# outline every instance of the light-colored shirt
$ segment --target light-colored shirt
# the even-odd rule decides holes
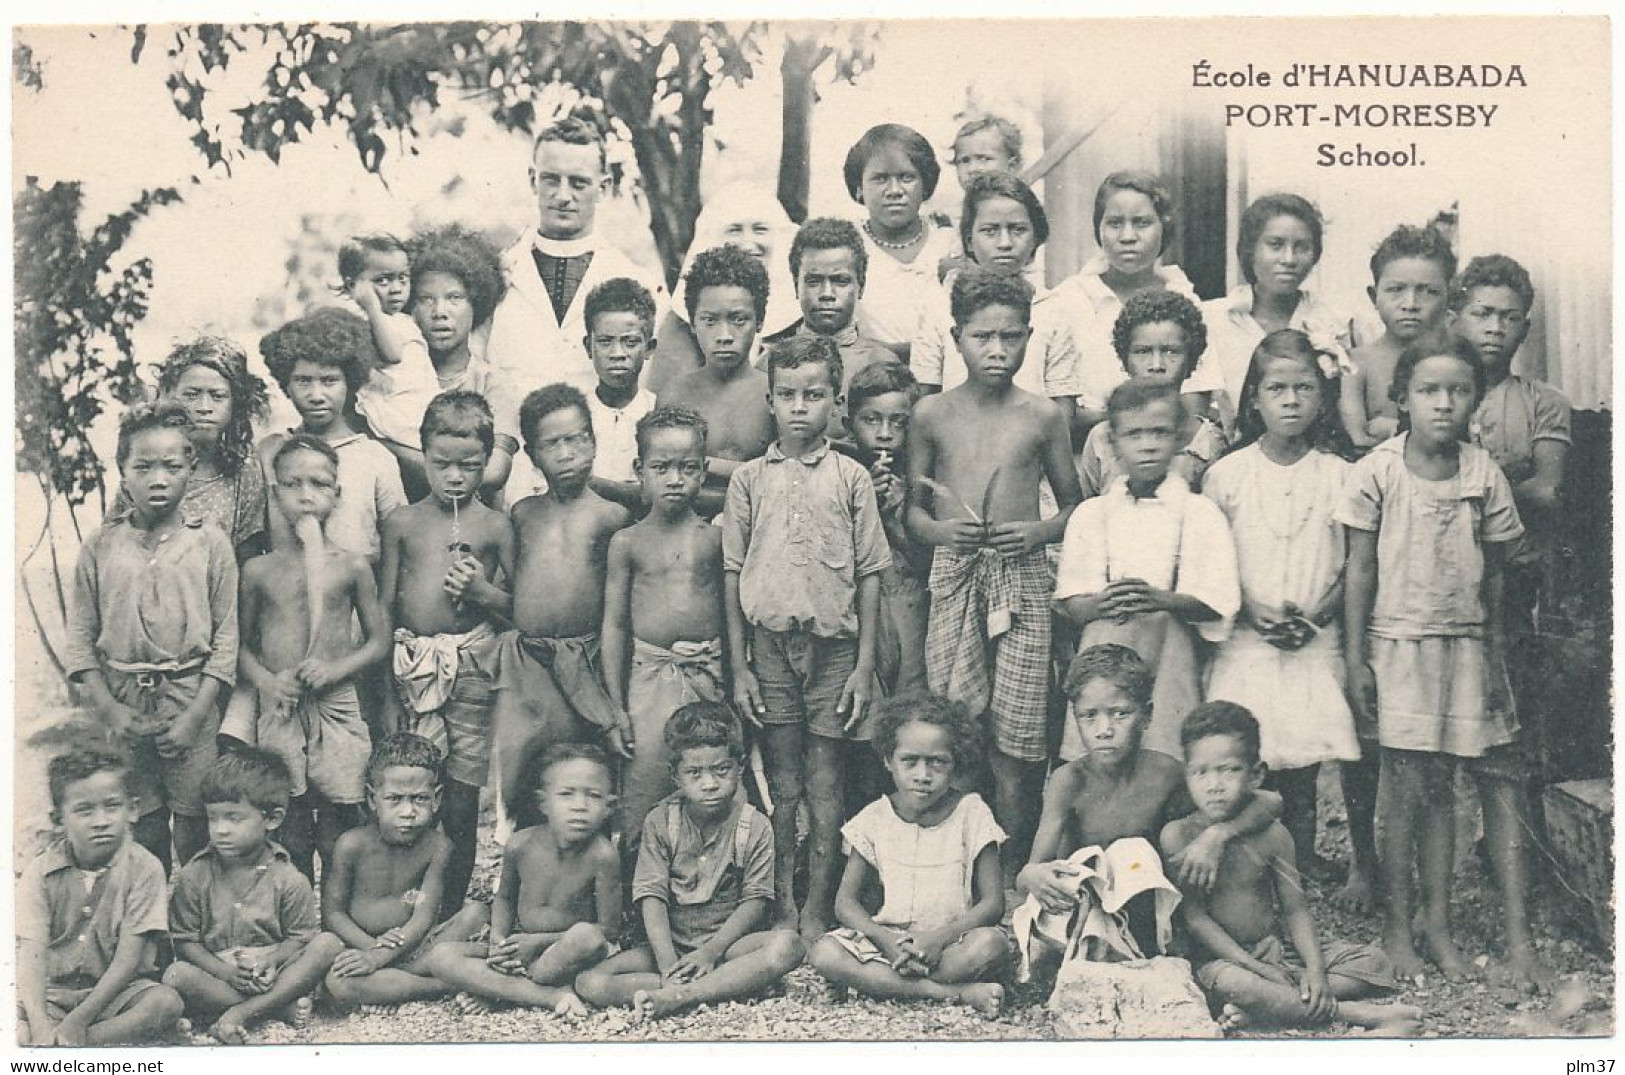
[[[940,260],[957,252],[959,242],[957,233],[951,229],[936,227],[922,218],[927,235],[922,248],[911,262],[906,264],[898,260],[891,251],[879,247],[861,224],[857,228],[867,248],[868,266],[856,322],[861,333],[890,348],[899,348],[918,339],[933,310],[937,309],[943,290],[937,275]]]
[[[741,608],[749,623],[774,631],[806,630],[825,638],[857,637],[859,628],[856,592],[859,579],[883,570],[892,563],[872,481],[862,465],[835,451],[826,440],[801,457],[787,457],[775,441],[763,456],[740,465],[730,482],[722,520],[724,571],[738,573]]]
[[[419,428],[428,405],[440,391],[439,381],[424,338],[414,319],[406,313],[383,316],[373,330],[382,350],[386,340],[402,358],[393,366],[377,365],[355,395],[355,408],[378,437],[411,448],[420,448]]]
[[[1254,350],[1267,334],[1252,314],[1254,295],[1252,285],[1242,284],[1223,297],[1200,305],[1208,332],[1208,348],[1204,359],[1215,367],[1233,404],[1239,402]],[[1286,327],[1304,332],[1318,348],[1332,354],[1344,375],[1353,374],[1355,367],[1348,353],[1352,346],[1349,315],[1323,302],[1316,293],[1300,289],[1298,302]]]
[[[1012,380],[1016,387],[1050,398],[1078,397],[1083,390],[1079,356],[1073,333],[1076,312],[1065,296],[1036,285],[1030,320],[1031,333],[1026,348],[1024,362]],[[910,352],[910,368],[921,383],[936,384],[947,390],[965,382],[968,371],[951,334],[953,324],[948,291],[943,290]]]
[[[337,452],[340,495],[324,526],[324,534],[333,546],[344,551],[361,555],[376,565],[380,555],[380,527],[383,520],[392,510],[407,503],[396,458],[378,442],[360,433],[354,433],[345,438],[328,444]],[[269,499],[272,543],[277,548],[292,547],[290,526],[274,496]],[[275,435],[262,442],[261,455],[269,462],[286,435]]]
[[[847,850],[868,862],[879,874],[884,903],[873,919],[879,925],[922,931],[939,928],[963,915],[973,904],[974,861],[988,845],[1001,845],[1007,837],[983,799],[976,793],[966,793],[947,817],[929,828],[899,817],[889,796],[881,796],[846,823],[841,831]]]
[[[603,402],[595,391],[586,392],[586,396],[596,446],[593,467],[593,475],[606,480],[621,482],[635,482],[637,478],[633,465],[638,456],[636,426],[639,420],[654,409],[657,396],[641,387],[634,397],[623,407],[615,408]]]
[[[119,519],[100,526],[82,546],[70,596],[64,662],[68,677],[109,666],[122,671],[176,671],[201,666],[201,672],[229,686],[235,682],[238,653],[237,597],[239,568],[225,532],[196,520],[182,524],[149,550],[144,543],[147,534],[127,519]]]
[[[1057,572],[1056,600],[1099,593],[1111,582],[1128,578],[1140,578],[1151,587],[1194,597],[1218,614],[1218,618],[1191,625],[1210,642],[1224,642],[1240,603],[1236,554],[1228,523],[1214,502],[1192,493],[1180,475],[1170,473],[1151,496],[1136,498],[1129,494],[1126,477],[1120,477],[1101,495],[1083,502],[1072,514],[1063,540]]]
[[[1416,477],[1405,463],[1404,450],[1408,432],[1383,442],[1353,466],[1336,519],[1347,527],[1377,533],[1377,591],[1368,631],[1376,637],[1399,640],[1446,636],[1483,637],[1487,616],[1481,594],[1485,566],[1483,544],[1514,542],[1525,534],[1507,480],[1487,452],[1473,444],[1461,445],[1457,477],[1436,481]]]
[[[107,971],[122,935],[128,932],[144,936],[163,933],[167,929],[166,884],[160,861],[126,834],[123,843],[87,890],[87,872],[76,866],[66,839],[55,840],[25,868],[17,888],[16,939],[42,944],[46,952],[46,980],[49,986],[92,987]],[[137,973],[155,975],[156,944],[148,942]]]
[[[771,826],[761,812],[737,798],[727,817],[719,821],[708,837],[681,807],[681,794],[673,794],[660,802],[646,815],[632,887],[633,902],[652,897],[667,904],[673,942],[681,949],[691,950],[710,939],[740,904],[750,899],[774,898],[774,846]],[[679,804],[679,822],[676,842],[670,838],[669,811],[671,803]],[[740,855],[737,834],[742,811],[749,830]]]
[[[213,954],[236,948],[273,946],[290,939],[309,939],[320,929],[312,885],[293,865],[287,851],[275,843],[267,843],[262,849],[247,891],[238,896],[227,884],[221,860],[212,846],[207,846],[179,871],[170,903],[170,933],[175,942],[197,942]]]

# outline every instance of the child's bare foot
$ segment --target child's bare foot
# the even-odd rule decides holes
[[[809,947],[831,929],[828,920],[815,912],[810,908],[805,908],[801,913],[799,921],[799,931],[804,943]]]
[[[1390,1037],[1414,1037],[1420,1034],[1422,1011],[1414,1006],[1400,1004],[1373,1005],[1381,1014],[1369,1022],[1368,1029],[1375,1035]]]
[[[358,1014],[366,1016],[394,1017],[400,1014],[400,1004],[363,1004],[358,1006],[356,1010]]]
[[[1458,980],[1469,976],[1471,968],[1445,929],[1419,925],[1414,933],[1428,959],[1437,967],[1447,980]]]
[[[1330,897],[1333,904],[1344,911],[1359,914],[1370,914],[1375,908],[1375,889],[1370,876],[1363,871],[1351,867],[1348,878],[1343,887]]]
[[[1425,972],[1424,962],[1416,950],[1409,932],[1388,929],[1384,931],[1381,946],[1391,963],[1395,977],[1400,982],[1411,983]]]
[[[1242,1009],[1231,1003],[1225,1003],[1218,1017],[1217,1023],[1221,1031],[1235,1030],[1246,1026],[1249,1021],[1247,1015]]]
[[[1513,987],[1523,993],[1542,995],[1551,992],[1552,972],[1541,960],[1531,944],[1523,944],[1511,947],[1506,955],[1505,968]]]
[[[292,1028],[301,1030],[309,1028],[313,1015],[313,999],[309,995],[297,999],[283,1010],[282,1016],[284,1021]]]
[[[584,1001],[572,990],[566,990],[554,1005],[553,1009],[554,1013],[568,1019],[574,1020],[587,1017],[589,1010]]]
[[[248,1038],[246,1028],[228,1011],[219,1018],[210,1029],[210,1034],[217,1040],[223,1044],[232,1045],[240,1045],[247,1044]]]
[[[677,1010],[682,1006],[679,997],[672,991],[665,989],[651,990],[640,990],[635,993],[632,1002],[634,1021],[638,1022],[660,1018]]]
[[[970,1007],[986,1018],[990,1019],[998,1017],[1005,997],[1005,991],[1002,985],[995,983],[974,983],[960,987],[959,994],[960,1002]]]
[[[459,1014],[465,1016],[476,1016],[490,1014],[494,1009],[492,1004],[485,998],[466,992],[459,992],[451,997],[451,1006]]]

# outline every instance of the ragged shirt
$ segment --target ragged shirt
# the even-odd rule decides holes
[[[92,987],[107,971],[125,931],[151,938],[167,930],[166,885],[162,866],[156,858],[127,835],[106,868],[96,873],[87,892],[87,873],[75,864],[66,838],[54,841],[26,867],[17,887],[16,931],[18,941],[32,941],[45,947],[46,981],[49,986]],[[138,966],[138,974],[156,975],[155,946],[149,942]]]
[[[291,939],[307,940],[315,935],[320,927],[312,885],[292,863],[288,852],[278,844],[266,843],[253,867],[253,878],[246,892],[239,895],[232,891],[221,858],[212,845],[204,848],[178,873],[170,903],[170,933],[175,943],[194,942],[216,954],[232,949],[274,946]]]
[[[683,801],[676,793],[657,804],[646,816],[632,888],[633,902],[653,897],[667,904],[673,941],[682,949],[692,949],[710,939],[740,904],[751,899],[771,900],[774,896],[774,847],[771,827],[765,816],[747,803],[736,800],[727,817],[718,822],[707,836],[685,810],[681,809],[676,841],[670,839],[667,804]],[[736,833],[743,810],[750,826],[741,854],[736,852]]]

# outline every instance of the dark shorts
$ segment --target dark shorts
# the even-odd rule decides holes
[[[856,666],[858,640],[850,638],[824,638],[803,630],[779,632],[752,625],[750,663],[760,689],[765,710],[761,717],[763,724],[780,725],[803,724],[809,732],[828,738],[866,740],[872,737],[872,718],[866,715],[861,727],[850,733],[844,730],[845,718],[836,711],[846,684]]]

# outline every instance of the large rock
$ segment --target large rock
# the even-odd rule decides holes
[[[1048,1003],[1058,1036],[1072,1039],[1213,1038],[1223,1035],[1209,1014],[1207,1004],[1192,975],[1189,961],[1174,957],[1156,957],[1151,959],[1109,963],[1074,959],[1063,964]]]

